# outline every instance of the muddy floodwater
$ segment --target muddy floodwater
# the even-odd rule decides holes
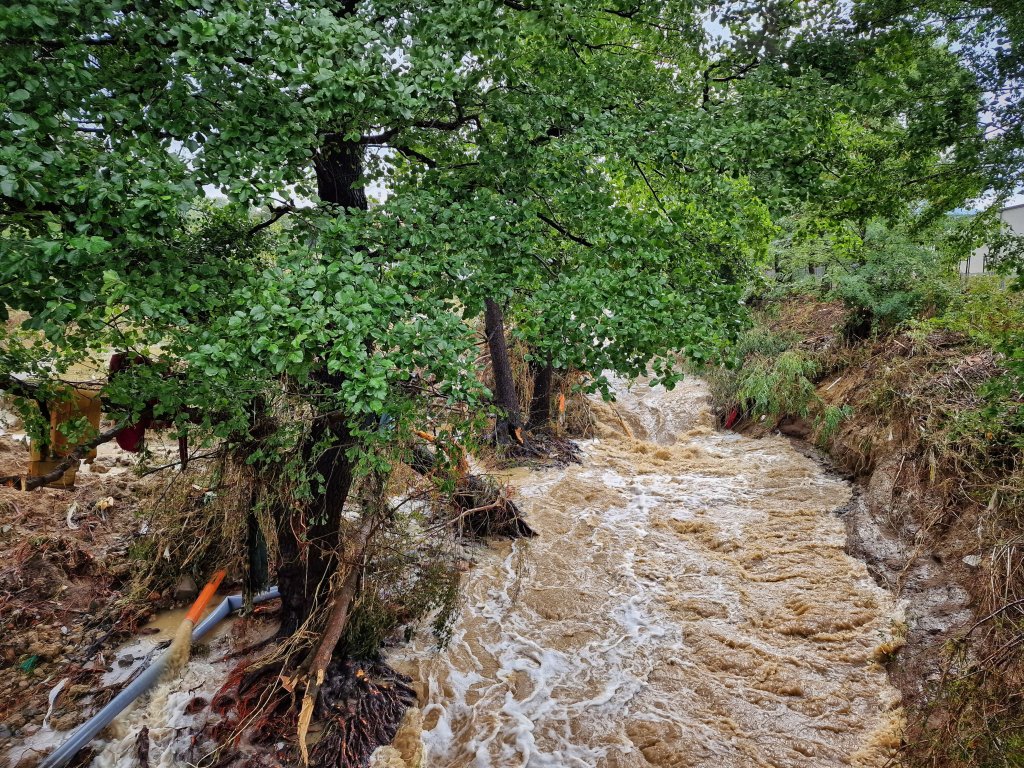
[[[674,390],[620,385],[614,406],[596,402],[598,439],[583,442],[583,464],[541,471],[517,470],[507,476],[539,537],[471,548],[477,564],[464,576],[463,605],[449,645],[439,652],[426,629],[390,655],[391,663],[414,678],[423,708],[409,712],[393,748],[378,750],[374,768],[540,768],[673,766],[691,768],[883,766],[899,741],[901,718],[898,695],[877,661],[882,648],[892,648],[902,620],[892,598],[870,579],[863,563],[845,555],[841,508],[850,500],[851,488],[782,438],[755,440],[713,429],[703,383],[690,378]],[[272,634],[274,623],[256,619],[221,625],[177,675],[170,675],[120,717],[95,743],[94,768],[195,765],[212,746],[194,736],[212,722],[208,704],[235,662],[228,654]],[[99,687],[118,685],[163,650],[184,616],[171,611],[117,652]],[[46,751],[69,737],[50,726],[49,713],[41,728],[8,753],[8,765]],[[57,682],[50,694],[51,707],[67,680]]]
[[[899,622],[893,599],[870,579],[864,565],[844,553],[844,525],[836,513],[850,498],[850,486],[798,452],[783,438],[752,439],[713,430],[702,382],[690,378],[671,392],[642,385],[618,387],[616,405],[598,404],[599,438],[584,445],[583,465],[540,471],[518,470],[509,476],[539,538],[481,548],[464,585],[464,608],[447,649],[439,652],[425,633],[390,659],[419,682],[423,699],[425,765],[512,768],[519,766],[736,766],[871,766],[884,764],[899,737],[899,696],[875,659]]]

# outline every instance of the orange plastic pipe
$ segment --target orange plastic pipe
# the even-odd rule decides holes
[[[196,624],[199,620],[204,610],[220,585],[225,576],[226,572],[222,569],[217,571],[205,586],[187,613],[185,620]]]

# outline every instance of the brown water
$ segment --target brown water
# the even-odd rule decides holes
[[[423,699],[425,765],[509,768],[516,766],[881,766],[899,737],[898,695],[873,659],[877,648],[889,639],[896,613],[891,597],[871,581],[863,564],[844,554],[844,524],[832,513],[850,499],[850,487],[795,451],[782,437],[754,440],[712,430],[703,385],[692,378],[672,392],[643,385],[619,388],[616,406],[598,405],[600,439],[586,445],[583,465],[539,472],[517,471],[512,478],[539,539],[479,549],[477,566],[467,575],[463,609],[448,649],[438,653],[424,635],[391,660],[420,681]]]

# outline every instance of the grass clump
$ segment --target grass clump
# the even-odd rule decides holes
[[[854,414],[854,408],[848,404],[837,406],[831,405],[825,406],[816,419],[817,437],[818,444],[825,445],[831,441],[844,421],[850,419]]]
[[[805,417],[809,415],[811,407],[816,399],[814,378],[818,367],[816,362],[800,351],[791,349],[780,354],[775,360],[757,359],[743,369],[735,397],[745,412],[755,417],[789,414]]]

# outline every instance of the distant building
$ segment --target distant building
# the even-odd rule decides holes
[[[989,250],[987,246],[983,246],[974,251],[970,258],[960,263],[960,274],[964,276],[979,275],[987,272],[987,255]],[[1024,235],[1024,204],[1017,204],[1000,210],[999,218],[1018,234]]]

